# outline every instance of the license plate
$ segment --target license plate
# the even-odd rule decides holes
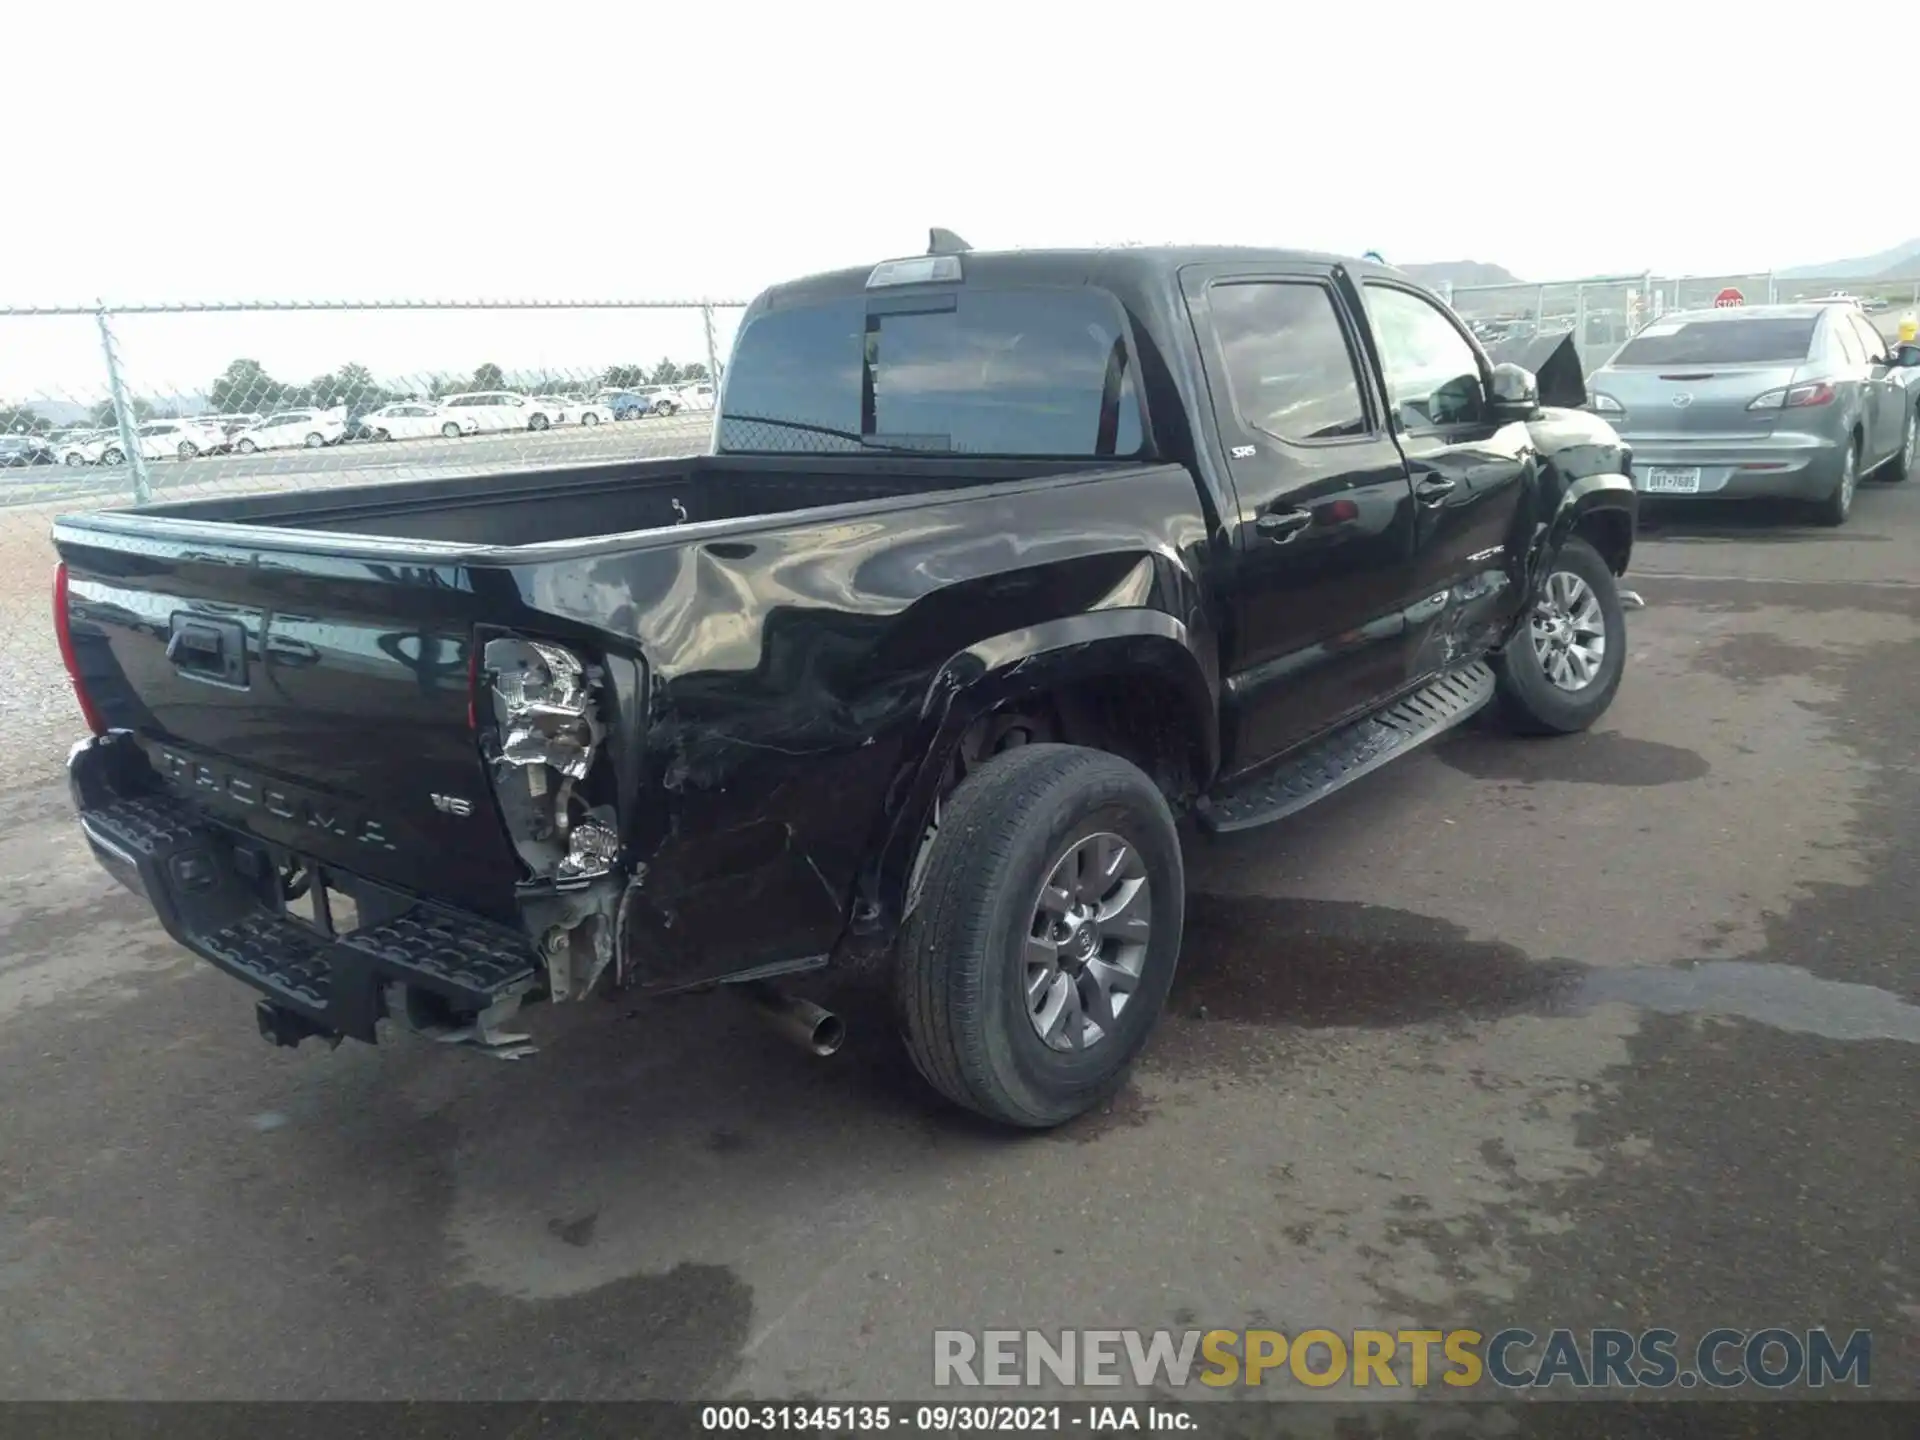
[[[1699,467],[1647,467],[1644,472],[1643,492],[1651,494],[1690,494],[1699,493],[1701,472]]]

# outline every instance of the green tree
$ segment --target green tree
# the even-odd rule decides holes
[[[307,388],[313,405],[323,408],[346,407],[350,409],[375,409],[394,397],[378,384],[369,368],[357,363],[350,363],[329,374],[318,377]]]
[[[669,358],[663,358],[653,369],[650,379],[653,384],[675,384],[681,379],[681,368]]]
[[[682,383],[705,382],[710,378],[705,364],[700,362],[691,362],[681,367],[679,378]]]
[[[0,407],[0,432],[16,434],[37,431],[43,432],[51,428],[50,423],[30,406],[21,405]]]
[[[607,387],[617,389],[631,389],[649,383],[649,372],[646,366],[629,365],[625,366],[611,366],[605,372],[603,382]]]
[[[257,360],[236,358],[209,387],[209,403],[215,413],[246,413],[279,407],[289,403],[293,390],[269,376]]]
[[[486,362],[476,367],[473,373],[472,382],[473,388],[479,390],[496,390],[505,388],[505,378],[500,366],[492,362]]]

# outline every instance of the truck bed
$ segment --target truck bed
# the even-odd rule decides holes
[[[1112,462],[1008,461],[880,456],[714,456],[705,455],[398,483],[393,482],[155,505],[124,513],[188,521],[491,547],[543,544],[717,521],[748,519],[845,504],[908,497],[1023,479],[1073,469],[1112,468]]]

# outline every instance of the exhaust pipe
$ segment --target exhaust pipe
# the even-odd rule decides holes
[[[742,987],[748,1000],[777,1033],[818,1057],[832,1056],[841,1048],[845,1038],[845,1024],[838,1015],[811,1001],[789,994],[766,982],[753,982]]]

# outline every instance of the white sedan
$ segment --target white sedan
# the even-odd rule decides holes
[[[144,460],[176,458],[184,460],[216,452],[224,446],[226,437],[222,427],[199,419],[148,420],[135,427],[135,441]],[[76,434],[57,449],[56,456],[65,466],[100,465],[115,466],[125,463],[125,447],[117,428]]]
[[[462,415],[429,403],[416,401],[393,403],[363,415],[361,425],[374,440],[389,440],[443,437],[451,439],[480,432],[480,421],[472,414]]]
[[[475,420],[481,431],[490,433],[523,430],[542,431],[556,423],[553,406],[536,400],[518,392],[496,391],[492,392],[465,392],[446,396],[439,402],[444,408]]]
[[[554,425],[576,424],[589,427],[611,422],[615,417],[611,407],[597,402],[554,396],[538,396],[533,402],[536,406],[547,407]]]
[[[303,447],[317,449],[344,438],[345,422],[337,412],[298,410],[271,414],[259,424],[240,431],[233,439],[233,448],[237,453],[250,454],[260,450]]]
[[[67,437],[56,446],[56,457],[66,466],[82,466],[102,463],[106,451],[111,447],[115,458],[111,463],[120,464],[124,458],[116,431],[110,430],[81,431]]]
[[[714,386],[706,381],[675,387],[670,387],[662,391],[655,401],[655,414],[670,415],[683,411],[712,411],[715,403]]]

